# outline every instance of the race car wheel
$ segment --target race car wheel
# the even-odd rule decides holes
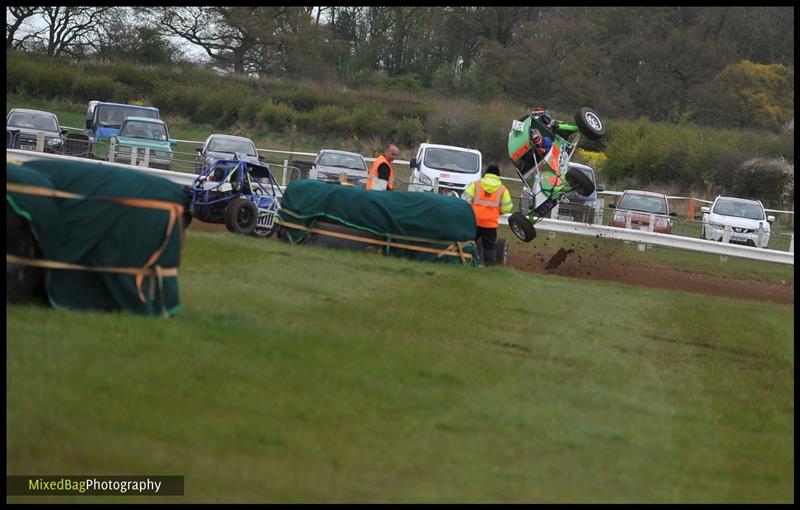
[[[606,132],[604,123],[596,112],[591,109],[583,106],[575,115],[575,121],[581,133],[582,134],[591,140],[598,140],[605,135]]]
[[[236,198],[226,207],[224,212],[225,222],[227,229],[232,232],[247,235],[252,234],[255,230],[257,223],[258,210],[255,204],[243,198]]]
[[[536,236],[536,230],[533,224],[524,215],[519,212],[512,213],[507,221],[512,233],[524,242],[531,242]]]
[[[581,171],[576,169],[574,170],[571,169],[566,172],[565,178],[573,190],[584,196],[590,196],[595,191],[595,187],[590,177],[585,174]]]

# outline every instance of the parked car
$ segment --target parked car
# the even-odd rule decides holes
[[[218,160],[241,160],[257,163],[264,158],[259,156],[254,143],[251,139],[239,136],[220,134],[215,133],[208,136],[204,142],[202,147],[195,149],[198,153],[195,171],[199,174],[205,168]]]
[[[7,115],[7,148],[36,151],[37,140],[40,132],[44,135],[44,152],[61,153],[63,144],[62,135],[66,134],[67,130],[61,130],[57,116],[53,113],[39,110],[19,108],[12,108]]]
[[[155,107],[127,104],[112,103],[94,100],[88,102],[85,118],[85,126],[84,133],[88,138],[90,142],[97,142],[118,135],[123,121],[128,117],[142,117],[160,119],[159,109]]]
[[[767,216],[761,201],[733,197],[717,196],[711,207],[700,207],[703,214],[701,232],[701,238],[716,241],[722,241],[726,225],[731,227],[729,243],[756,247],[767,248],[771,232],[771,225],[775,220],[774,216]],[[759,227],[762,231],[759,240]]]
[[[332,182],[337,183],[341,182],[341,174],[345,173],[346,183],[359,187],[364,187],[368,176],[368,168],[365,160],[363,156],[357,153],[330,149],[321,149],[317,155],[309,173],[309,178],[327,182]]]
[[[169,170],[172,159],[172,147],[176,145],[175,140],[170,140],[167,126],[162,120],[143,117],[127,117],[122,124],[118,135],[112,138],[115,144],[115,150],[109,153],[109,160],[112,161],[131,164],[133,150],[136,151],[135,159],[138,166],[145,158],[146,149],[150,148],[149,155],[149,166]]]
[[[432,192],[434,180],[438,179],[438,193],[459,197],[471,183],[481,178],[482,168],[482,154],[479,150],[463,147],[425,143],[421,143],[414,158],[409,163],[411,170],[410,183],[407,191],[418,192]]]
[[[629,213],[631,217],[631,229],[650,230],[651,216],[653,220],[652,232],[670,234],[673,222],[672,217],[676,216],[676,212],[670,212],[666,194],[639,190],[625,190],[616,203],[608,206],[614,210],[611,222],[611,226],[626,228]]]

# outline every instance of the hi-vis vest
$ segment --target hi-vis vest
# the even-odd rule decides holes
[[[387,185],[387,189],[392,190],[394,189],[394,172],[391,164],[383,153],[375,159],[369,169],[367,182],[365,188],[366,190],[372,190],[373,180],[378,178],[378,167],[385,162],[389,167],[390,170]]]
[[[501,211],[501,201],[506,189],[502,184],[495,192],[490,194],[485,191],[481,185],[480,181],[475,181],[475,193],[472,200],[472,205],[476,219],[477,226],[484,228],[497,228],[499,224],[499,218]]]

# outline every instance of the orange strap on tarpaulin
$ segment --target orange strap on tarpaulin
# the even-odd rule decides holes
[[[275,223],[289,228],[306,231],[312,233],[316,233],[328,236],[383,246],[392,247],[435,254],[440,258],[445,255],[458,257],[463,263],[472,258],[472,255],[463,251],[462,245],[474,242],[468,241],[463,243],[455,242],[443,249],[435,249],[402,243],[380,240],[359,236],[341,233],[313,227],[307,227],[303,225],[282,221],[275,220]]]
[[[133,198],[105,197],[93,197],[44,187],[12,183],[7,183],[6,187],[8,192],[56,198],[90,200],[105,201],[132,207],[163,210],[169,212],[169,217],[164,239],[158,249],[151,254],[146,263],[140,268],[103,267],[99,268],[55,261],[29,259],[7,254],[7,261],[23,264],[54,269],[64,269],[83,270],[129,274],[134,275],[139,299],[144,303],[145,299],[142,287],[145,275],[161,278],[163,276],[177,276],[177,268],[162,268],[155,264],[168,243],[177,220],[183,211],[183,205],[165,200]],[[151,285],[151,297],[155,291],[155,287]]]

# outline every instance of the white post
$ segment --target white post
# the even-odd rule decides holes
[[[632,216],[631,211],[626,211],[626,228],[629,229],[631,228],[632,220]]]
[[[113,137],[109,139],[109,144],[108,159],[110,162],[114,162],[115,160],[116,139]]]
[[[37,132],[37,139],[36,146],[35,150],[38,152],[43,152],[44,150],[44,133],[39,132],[38,134]]]
[[[281,182],[281,186],[284,187],[286,186],[286,177],[288,169],[288,160],[284,160],[283,163],[283,169]]]
[[[758,232],[757,239],[757,247],[762,247],[763,237],[764,233],[763,222],[759,222]]]
[[[144,157],[143,164],[142,166],[147,167],[151,166],[149,164],[150,148],[148,147],[146,147]]]
[[[595,204],[595,210],[594,221],[593,223],[598,225],[602,224],[603,218],[604,203],[604,199],[598,198]]]
[[[435,177],[433,183],[433,192],[434,194],[438,194],[439,182],[439,178],[437,177]]]
[[[649,224],[648,231],[653,233],[654,229],[655,215],[652,213],[650,213],[649,218]]]
[[[792,231],[790,239],[789,253],[793,253],[794,238],[794,234]]]
[[[723,233],[722,242],[727,244],[730,240],[731,234],[731,225],[725,225]]]
[[[135,166],[137,166],[138,149],[135,147],[130,147],[130,165]]]

